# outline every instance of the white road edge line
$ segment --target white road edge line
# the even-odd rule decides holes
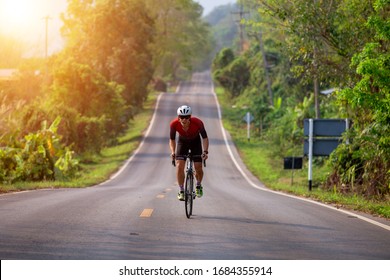
[[[106,181],[98,185],[98,186],[101,185],[105,184],[113,180],[119,176],[127,167],[131,162],[135,156],[137,154],[144,144],[145,140],[148,136],[150,132],[152,127],[153,127],[154,123],[156,117],[157,109],[159,106],[160,101],[162,96],[165,92],[161,92],[159,95],[155,106],[153,115],[147,130],[145,133],[141,142],[137,148],[130,157],[119,170]]]
[[[108,183],[118,177],[127,167],[131,162],[135,156],[139,151],[142,147],[145,141],[145,140],[148,136],[154,123],[156,116],[157,109],[159,106],[160,101],[162,96],[165,92],[161,92],[159,95],[155,106],[153,115],[148,128],[144,135],[142,140],[138,147],[137,148],[133,153],[129,159],[127,159],[120,169],[107,180],[99,184],[95,185],[95,187],[100,186],[101,186]],[[42,191],[53,190],[51,189],[40,189],[38,190],[28,190],[24,191],[16,192],[1,194],[0,197],[2,196],[13,195],[27,192],[36,191]],[[181,84],[179,84],[176,90],[176,93],[179,92]],[[57,189],[52,189],[55,190]]]
[[[111,176],[108,180],[97,185],[98,186],[105,184],[113,180],[119,176],[127,167],[131,162],[135,156],[137,154],[144,144],[145,139],[147,138],[149,134],[154,123],[156,116],[158,106],[159,108],[160,101],[165,92],[161,92],[158,97],[157,100],[154,110],[154,112],[148,128],[144,135],[142,140],[140,144],[137,148],[133,153],[132,155],[116,173]],[[175,91],[177,94],[180,90],[181,84],[180,82]]]
[[[256,184],[247,176],[238,163],[235,158],[228,142],[225,130],[222,121],[222,116],[219,102],[216,94],[214,89],[214,85],[212,85],[212,92],[214,96],[217,105],[218,111],[218,115],[224,139],[225,144],[227,148],[231,158],[234,163],[236,167],[249,184],[254,188],[258,189],[262,191],[269,192],[280,195],[300,200],[321,206],[330,209],[352,216],[382,228],[386,230],[390,231],[390,226],[381,223],[366,217],[359,215],[358,214],[341,209],[315,201],[300,197],[291,195],[284,193],[271,190],[263,187]]]

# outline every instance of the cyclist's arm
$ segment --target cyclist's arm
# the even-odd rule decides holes
[[[176,147],[176,128],[175,130],[174,126],[172,122],[170,125],[170,131],[169,136],[170,140],[169,141],[169,145],[171,152],[171,156],[173,157],[174,153],[175,155]]]
[[[209,141],[207,137],[206,138],[202,138],[203,144],[203,151],[208,151],[209,145]]]
[[[201,122],[202,125],[199,132],[202,138],[202,142],[203,150],[204,152],[202,156],[205,161],[208,158],[207,153],[208,155],[209,143],[208,136],[205,128],[203,124],[203,122]],[[205,152],[206,150],[206,154]]]
[[[169,144],[171,151],[171,155],[174,155],[176,150],[176,141],[171,139],[169,140]]]

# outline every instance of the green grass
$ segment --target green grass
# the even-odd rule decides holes
[[[283,170],[283,158],[277,155],[278,147],[259,137],[251,137],[250,141],[247,140],[246,130],[246,126],[237,121],[237,109],[232,109],[231,99],[226,98],[222,89],[217,88],[216,91],[222,110],[224,128],[229,131],[244,162],[249,170],[262,182],[270,189],[308,198],[339,207],[365,212],[387,218],[390,218],[390,201],[383,201],[369,200],[354,194],[344,194],[333,191],[328,191],[320,187],[330,170],[325,164],[313,164],[313,188],[309,192],[308,183],[308,175],[307,164],[300,170],[294,170],[293,175],[291,170]]]

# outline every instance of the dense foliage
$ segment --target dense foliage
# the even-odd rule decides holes
[[[235,58],[234,54],[232,50],[228,48],[223,48],[217,55],[213,62],[212,66],[214,79],[221,85],[234,97],[235,97],[241,94],[247,85],[250,77],[249,68],[247,64],[247,60],[241,57]]]
[[[42,127],[38,132],[27,134],[24,138],[19,141],[15,141],[10,145],[0,150],[0,182],[11,182],[22,180],[34,181],[51,180],[72,176],[77,172],[78,162],[73,156],[73,152],[63,146],[60,142],[60,138],[57,132],[61,118],[57,118],[48,128],[46,122],[43,122]]]
[[[97,153],[104,147],[116,141],[117,136],[127,128],[132,118],[143,105],[153,85],[155,77],[166,81],[180,77],[183,69],[191,69],[210,48],[209,26],[201,20],[202,8],[193,0],[169,0],[161,1],[147,0],[92,0],[88,1],[68,0],[67,10],[62,16],[63,23],[62,31],[66,44],[63,50],[45,60],[40,58],[22,59],[22,50],[14,47],[14,40],[0,37],[2,49],[0,67],[18,68],[17,75],[5,81],[0,81],[0,183],[6,182],[66,179],[77,174],[80,167],[77,158],[83,159],[82,155]]]
[[[265,138],[278,146],[280,156],[302,153],[302,127],[304,118],[351,118],[353,125],[346,136],[350,140],[348,145],[342,145],[333,153],[328,162],[333,170],[323,187],[342,192],[351,192],[383,198],[387,198],[390,192],[390,144],[389,48],[389,27],[390,1],[386,0],[369,1],[347,0],[323,1],[285,0],[241,0],[244,7],[256,12],[241,22],[246,26],[251,46],[243,52],[235,52],[234,57],[227,56],[232,50],[222,50],[214,60],[213,76],[235,100],[237,108],[248,108],[255,115],[257,128]],[[229,81],[234,81],[242,77],[240,71],[231,71],[236,64],[249,66],[249,78],[244,80],[239,89],[234,89]],[[335,88],[335,92],[329,96],[321,96],[320,90]]]
[[[352,131],[347,135],[353,142],[349,145],[343,145],[333,154],[332,161],[334,171],[329,181],[330,185],[337,183],[342,183],[344,189],[352,190],[371,195],[382,196],[390,194],[390,24],[389,20],[390,10],[390,1],[376,1],[374,5],[375,13],[369,17],[366,26],[375,34],[359,53],[355,54],[352,60],[352,65],[356,70],[360,80],[351,88],[343,89],[339,95],[339,101],[352,107],[352,116],[355,123]]]
[[[203,10],[200,4],[195,1],[189,0],[167,0],[163,1],[157,0],[148,0],[144,1],[149,8],[151,14],[155,22],[156,37],[154,43],[150,46],[153,53],[153,64],[155,68],[155,76],[163,79],[164,81],[182,79],[187,77],[194,69],[199,67],[204,61],[211,49],[211,36],[209,26],[201,17]]]

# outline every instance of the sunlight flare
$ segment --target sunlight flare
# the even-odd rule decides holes
[[[11,34],[15,35],[22,32],[27,33],[30,26],[35,24],[40,21],[43,16],[41,13],[40,1],[24,0],[0,0],[0,30],[4,33]]]

